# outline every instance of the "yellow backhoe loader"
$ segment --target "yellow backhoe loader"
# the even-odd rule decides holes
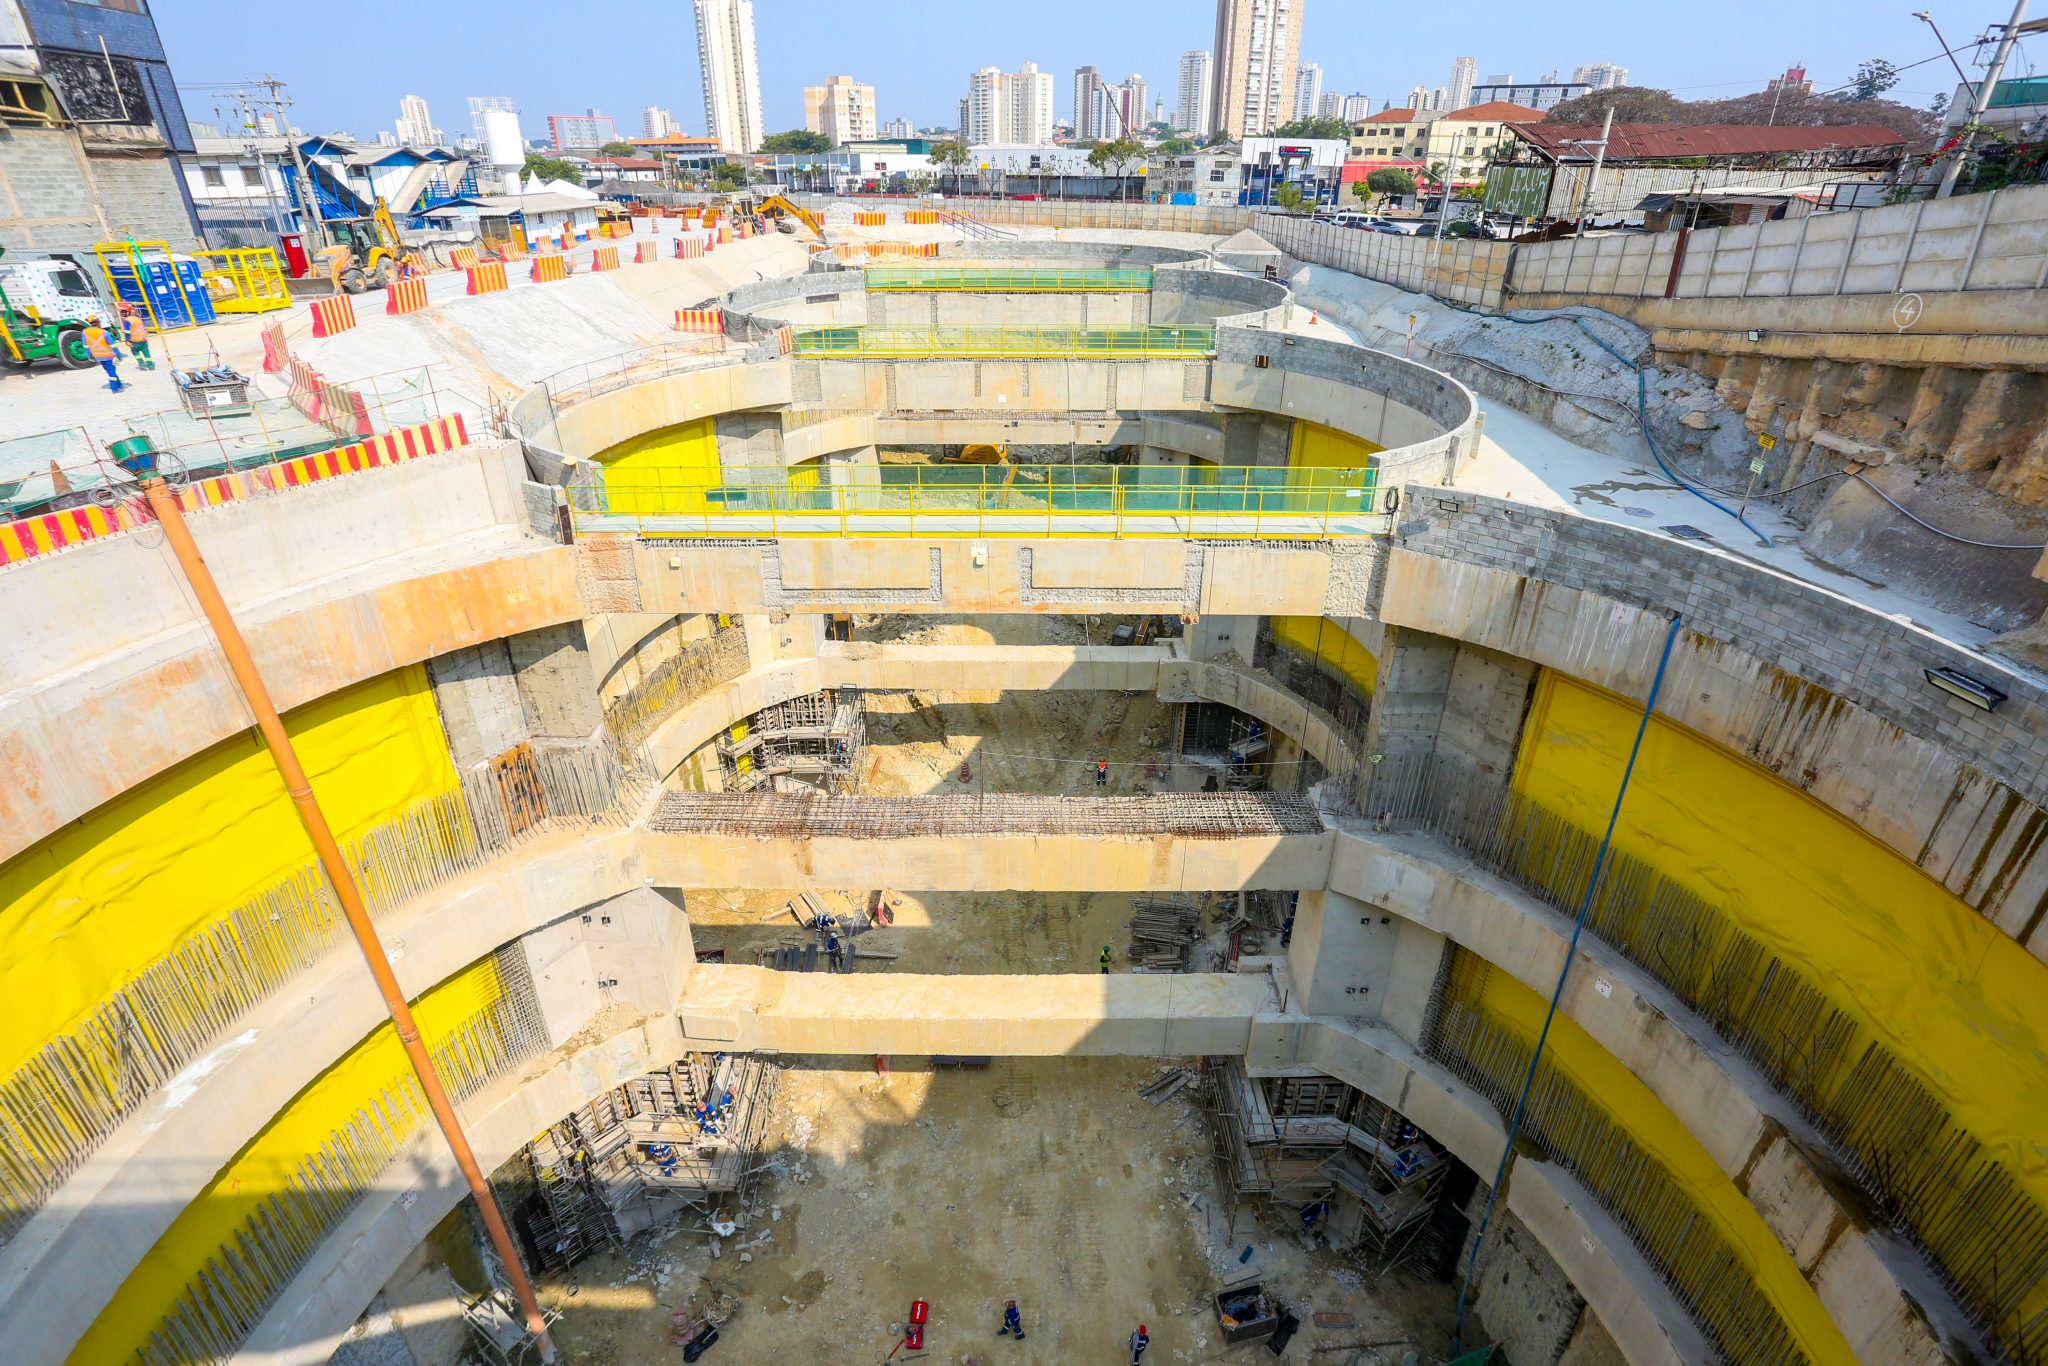
[[[418,257],[405,247],[385,200],[377,198],[374,213],[368,218],[328,219],[325,224],[331,243],[315,253],[316,268],[328,278],[338,293],[359,294],[370,288],[387,286],[397,278],[402,260],[408,256]]]

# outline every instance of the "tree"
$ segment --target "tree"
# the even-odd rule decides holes
[[[1146,152],[1144,146],[1134,138],[1120,137],[1115,139],[1096,143],[1091,149],[1087,159],[1088,163],[1099,171],[1105,170],[1121,179],[1127,165],[1142,158]]]
[[[761,141],[759,150],[764,153],[812,153],[832,150],[832,141],[821,133],[799,129],[772,134]]]
[[[1362,199],[1370,194],[1379,196],[1382,201],[1395,197],[1414,196],[1417,192],[1416,180],[1412,172],[1390,167],[1372,171],[1363,182],[1354,182],[1354,191]]]
[[[581,174],[577,167],[562,159],[549,157],[541,153],[534,152],[527,155],[522,171],[522,176],[538,176],[543,182],[561,180],[573,184],[581,184]]]
[[[1273,136],[1294,139],[1325,139],[1348,140],[1351,135],[1351,125],[1344,119],[1331,117],[1296,119],[1278,128]]]
[[[1298,184],[1291,182],[1281,184],[1273,196],[1274,202],[1281,208],[1289,212],[1299,212],[1307,202],[1303,192]]]
[[[1190,138],[1174,136],[1165,139],[1159,143],[1156,149],[1161,155],[1174,156],[1181,155],[1194,149],[1196,145]]]
[[[1883,59],[1871,59],[1860,64],[1848,90],[1837,97],[1845,102],[1856,103],[1874,101],[1897,85],[1899,78],[1897,70],[1893,64]]]
[[[622,141],[613,141],[604,144],[600,150],[602,155],[609,157],[632,157],[639,155],[639,150],[629,143]]]
[[[972,153],[964,140],[952,139],[931,144],[929,155],[932,163],[940,168],[941,172],[958,177],[972,164]]]
[[[713,167],[710,174],[712,186],[715,190],[728,192],[747,186],[753,178],[750,168],[741,162],[725,161]]]
[[[1791,126],[1878,125],[1899,133],[1913,150],[1930,148],[1941,121],[1936,115],[1876,95],[1861,97],[1852,83],[1848,97],[1824,95],[1795,90],[1761,91],[1724,100],[1684,101],[1663,90],[1628,86],[1599,91],[1555,106],[1547,115],[1546,122],[1599,127],[1607,108],[1614,107],[1616,123],[1738,124]]]

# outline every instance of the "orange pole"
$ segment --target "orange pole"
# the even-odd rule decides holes
[[[222,649],[338,899],[436,1119],[475,1200],[545,1362],[555,1360],[552,1344],[531,1282],[506,1223],[443,1086],[350,871],[248,648],[183,518],[182,510],[161,476],[151,475],[142,483],[145,496]]]

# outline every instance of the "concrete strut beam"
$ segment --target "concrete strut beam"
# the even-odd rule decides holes
[[[799,974],[753,967],[703,965],[694,973],[679,1005],[684,1037],[693,1046],[778,1053],[1031,1056],[1237,1056],[1247,1048],[1254,1016],[1282,1005],[1275,979],[1265,973],[1033,975]]]
[[[1147,796],[1080,797],[1008,793],[894,797],[828,796],[816,794],[670,792],[662,797],[647,823],[654,833],[714,833],[768,839],[854,838],[884,840],[917,837],[969,838],[992,835],[1143,837],[1220,840],[1251,836],[1313,835],[1323,831],[1322,819],[1307,796],[1273,792],[1163,793]]]

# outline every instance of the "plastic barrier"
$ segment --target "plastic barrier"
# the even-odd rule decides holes
[[[938,211],[932,210],[907,210],[904,214],[904,222],[908,225],[936,225],[939,221]]]
[[[274,321],[265,324],[261,331],[263,351],[262,371],[272,374],[283,372],[289,361],[289,352],[282,323]]]
[[[614,271],[620,268],[619,249],[615,246],[593,248],[590,268],[593,272]]]
[[[312,335],[316,338],[328,337],[354,328],[357,324],[352,298],[345,294],[315,300],[312,304]]]
[[[856,226],[868,227],[885,225],[887,218],[886,212],[855,211],[854,222]]]
[[[570,272],[570,263],[567,255],[550,253],[533,256],[531,268],[531,280],[535,283],[553,282],[567,279]]]
[[[678,331],[699,333],[720,334],[724,333],[724,320],[722,309],[687,309],[675,311],[675,326]]]
[[[506,290],[508,286],[505,264],[501,260],[477,263],[467,270],[466,294],[477,295]]]
[[[636,243],[634,263],[652,263],[657,259],[656,244],[651,240],[644,240]]]
[[[450,254],[452,263],[457,268],[466,270],[472,268],[478,263],[479,253],[477,249],[466,247],[459,247],[452,250]]]
[[[427,282],[423,277],[396,281],[387,287],[386,313],[392,315],[406,314],[424,309],[428,305]]]
[[[691,237],[678,237],[675,242],[674,255],[675,259],[702,259],[705,254],[705,247],[701,240]]]

